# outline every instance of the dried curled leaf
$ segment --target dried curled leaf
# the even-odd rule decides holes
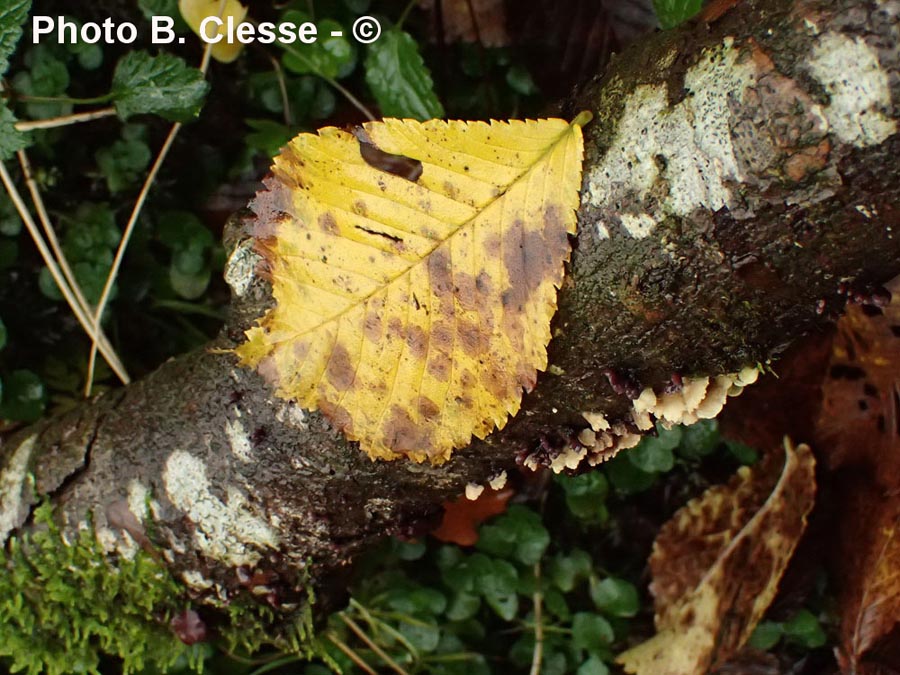
[[[538,370],[546,369],[550,324],[569,251],[568,235],[574,233],[582,153],[581,127],[558,119],[480,123],[388,119],[368,124],[355,135],[332,127],[296,137],[275,160],[273,175],[251,206],[258,216],[256,236],[271,276],[275,305],[247,335],[247,341],[235,350],[244,365],[254,366],[277,387],[278,395],[320,411],[373,458],[445,461],[454,448],[468,444],[473,434],[482,438],[518,411],[523,391],[533,388]],[[421,165],[421,172],[398,172],[362,155],[358,136],[389,156],[401,156]]]
[[[806,516],[813,507],[815,491],[814,459],[808,445],[793,446],[786,440],[783,470],[778,471],[781,453],[771,453],[759,466],[742,468],[727,485],[713,488],[681,509],[659,532],[650,561],[654,579],[650,589],[655,596],[657,636],[621,654],[617,660],[627,672],[642,675],[702,675],[726,662],[744,644],[775,595],[779,581],[806,526]]]

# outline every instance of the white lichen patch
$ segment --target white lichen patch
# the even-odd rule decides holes
[[[253,249],[254,243],[252,239],[247,239],[239,244],[234,250],[226,263],[224,274],[225,280],[229,285],[236,297],[243,297],[255,277],[255,271],[261,258]]]
[[[473,501],[479,498],[485,489],[484,486],[476,483],[467,483],[465,490],[465,495],[467,499]]]
[[[150,493],[149,488],[136,479],[132,479],[129,483],[128,488],[128,496],[127,501],[129,510],[135,517],[139,523],[143,523],[148,513],[149,505],[150,501],[149,497]]]
[[[880,65],[877,52],[862,39],[832,32],[821,35],[813,49],[808,63],[809,73],[827,90],[831,101],[824,111],[832,132],[842,141],[858,147],[865,147],[879,144],[898,130],[896,121],[886,116],[884,111],[891,109],[892,104],[888,73]]]
[[[225,432],[233,455],[241,462],[247,463],[252,460],[252,446],[249,436],[245,430],[242,423],[239,419],[230,420],[226,419],[225,426]]]
[[[501,489],[505,487],[507,480],[507,473],[504,469],[500,473],[490,478],[488,484],[491,489],[496,491]]]
[[[256,514],[243,493],[233,486],[226,486],[226,502],[211,493],[206,463],[183,450],[176,450],[168,458],[163,474],[165,489],[170,502],[183,512],[194,524],[194,545],[206,556],[233,566],[244,565],[254,566],[260,558],[259,549],[278,547],[278,536],[263,518]]]
[[[140,547],[134,539],[127,531],[121,530],[116,530],[106,527],[99,527],[95,529],[95,536],[102,549],[108,553],[114,552],[124,559],[129,560],[133,559],[140,549]]]
[[[27,467],[35,444],[36,436],[30,436],[21,443],[12,454],[0,475],[0,542],[4,542],[11,531],[18,526],[19,522],[26,514],[29,505],[22,498],[24,485],[28,477]]]
[[[213,582],[205,578],[200,572],[193,570],[187,570],[181,573],[181,576],[186,585],[195,590],[200,591],[204,591],[213,587]]]
[[[276,419],[280,422],[298,430],[306,430],[308,427],[308,421],[306,413],[303,408],[292,401],[288,401],[277,408],[275,415]]]
[[[597,230],[598,238],[601,240],[609,239],[610,237],[609,231],[605,224],[598,222],[597,226]]]
[[[669,190],[661,200],[658,212],[618,217],[631,236],[647,236],[668,213],[684,216],[698,208],[717,209],[730,204],[732,195],[727,182],[740,183],[744,178],[735,154],[731,134],[732,114],[730,105],[743,101],[745,89],[755,81],[755,67],[750,59],[742,59],[731,38],[726,38],[721,45],[705,50],[700,61],[686,73],[684,86],[688,94],[681,102],[669,107],[666,84],[639,86],[628,96],[611,146],[604,157],[589,174],[587,199],[591,205],[618,213],[618,203],[625,201],[644,201],[659,180],[665,180]]]
[[[620,222],[630,237],[637,239],[645,238],[652,232],[658,222],[647,213],[631,214],[624,213],[619,215]]]

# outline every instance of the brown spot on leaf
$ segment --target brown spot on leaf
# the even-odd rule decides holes
[[[374,309],[370,309],[366,314],[366,318],[364,324],[364,334],[366,338],[372,342],[377,342],[381,339],[382,331],[382,322],[381,317]]]
[[[425,357],[428,341],[427,337],[423,329],[417,325],[410,325],[407,330],[406,343],[412,353],[416,358],[421,359]]]
[[[338,234],[339,231],[335,220],[332,214],[328,213],[323,213],[318,217],[318,222],[322,230],[330,234]]]
[[[392,405],[389,417],[385,422],[382,430],[387,447],[397,453],[406,454],[422,451],[430,446],[430,436],[427,425],[420,425],[413,421],[407,411],[396,405]]]
[[[463,273],[455,275],[457,299],[461,307],[465,310],[470,311],[474,311],[478,309],[480,304],[476,296],[476,279],[470,274]]]
[[[432,290],[439,299],[453,292],[453,282],[449,256],[447,252],[444,248],[438,248],[430,254],[428,261],[428,271]]]
[[[431,336],[432,342],[437,349],[446,353],[450,353],[453,347],[453,334],[449,323],[444,321],[439,321],[433,325]]]
[[[475,356],[488,352],[488,337],[483,333],[480,325],[465,321],[460,321],[457,332],[460,344],[465,352],[471,356]]]
[[[324,417],[329,420],[333,427],[337,430],[347,434],[352,433],[353,427],[352,419],[348,411],[339,405],[333,404],[324,399],[319,403],[319,408]]]
[[[418,411],[423,420],[429,422],[434,420],[439,417],[441,411],[439,407],[430,399],[426,397],[420,396],[418,403]]]
[[[347,350],[342,344],[338,343],[335,346],[327,367],[327,372],[329,380],[334,387],[340,391],[344,391],[350,388],[355,378],[355,369],[354,365],[351,361],[350,356]]]
[[[429,359],[427,366],[427,371],[437,380],[441,382],[445,382],[449,379],[451,364],[449,357],[445,353],[437,352]]]

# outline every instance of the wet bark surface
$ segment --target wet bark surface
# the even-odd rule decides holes
[[[742,2],[719,16],[651,39],[614,60],[606,74],[586,84],[560,107],[566,118],[588,108],[596,116],[586,133],[585,173],[577,239],[562,290],[547,371],[506,428],[459,451],[444,465],[373,461],[333,430],[325,418],[279,399],[256,372],[240,368],[228,350],[271,302],[265,279],[230,268],[241,286],[228,325],[215,345],[164,364],[156,373],[122,390],[106,394],[67,414],[41,422],[4,440],[0,449],[6,471],[0,493],[5,536],[29,526],[31,510],[40,497],[49,495],[69,529],[91,521],[110,552],[141,547],[155,551],[197,600],[226,601],[244,592],[274,607],[295,608],[312,586],[320,613],[341,606],[354,557],[385,535],[420,536],[439,522],[442,500],[459,495],[468,482],[482,483],[527,456],[551,453],[588,425],[582,414],[591,410],[628,423],[633,398],[647,386],[659,392],[683,376],[716,376],[773,359],[793,340],[835,316],[849,297],[866,302],[882,282],[900,273],[900,134],[900,51],[897,47],[900,2]],[[821,73],[843,57],[871,55],[879,73],[868,72],[870,107],[843,109],[842,87]],[[246,251],[246,213],[236,215],[225,244]],[[34,476],[34,484],[11,464],[16,456]],[[683,118],[691,133],[676,125]]]

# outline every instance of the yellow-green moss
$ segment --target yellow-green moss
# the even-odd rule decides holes
[[[67,543],[52,518],[52,508],[45,503],[35,510],[36,530],[21,538],[11,537],[0,553],[0,656],[9,658],[12,672],[55,675],[67,673],[97,673],[102,654],[121,658],[124,673],[139,672],[149,665],[162,673],[175,666],[202,671],[205,650],[183,644],[168,627],[173,616],[189,606],[180,584],[175,581],[166,568],[141,549],[132,559],[111,559],[98,542],[91,527],[79,533],[74,541]],[[321,653],[313,633],[312,593],[296,618],[286,621],[268,606],[260,604],[250,597],[236,599],[221,608],[227,620],[216,630],[228,648],[251,654],[266,645],[307,657]]]
[[[139,671],[151,663],[164,672],[177,662],[187,662],[198,670],[202,667],[198,651],[188,647],[178,640],[168,627],[172,615],[184,607],[180,589],[164,567],[142,550],[130,560],[121,559],[112,565],[91,531],[81,531],[73,542],[67,544],[53,520],[51,508],[45,503],[34,513],[37,530],[21,538],[11,537],[0,556],[0,655],[11,658],[12,670],[53,675],[76,672],[97,673],[101,653],[121,657],[125,673]]]

